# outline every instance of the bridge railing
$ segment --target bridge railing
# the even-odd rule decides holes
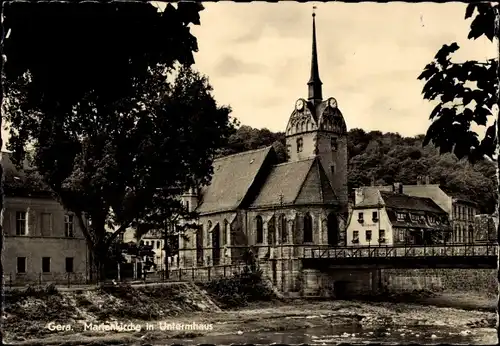
[[[400,257],[432,257],[477,256],[481,257],[486,256],[498,256],[498,244],[455,244],[423,245],[404,245],[376,246],[337,247],[326,245],[317,245],[304,248],[304,258],[365,258],[373,257],[377,258]]]

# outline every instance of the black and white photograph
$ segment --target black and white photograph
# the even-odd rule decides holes
[[[460,2],[248,1],[1,1],[0,271],[2,275],[0,338],[2,345],[330,345],[349,344],[498,345],[499,122],[499,71],[500,7],[499,2]]]

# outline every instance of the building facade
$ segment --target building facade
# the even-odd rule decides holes
[[[354,246],[426,245],[450,242],[452,230],[447,213],[430,198],[416,197],[403,194],[401,185],[396,184],[391,191],[383,191],[369,187],[358,188],[355,192],[355,201],[347,229],[347,245]]]
[[[272,147],[245,152],[216,159],[213,164],[214,174],[209,185],[183,196],[183,201],[193,207],[199,215],[199,229],[186,239],[180,239],[180,249],[184,249],[181,261],[183,266],[207,266],[234,263],[243,260],[243,248],[254,246],[258,257],[271,258],[278,255],[273,246],[304,244],[321,244],[340,245],[345,244],[345,226],[347,219],[347,127],[336,100],[331,97],[324,100],[322,94],[322,83],[319,76],[316,41],[315,23],[313,18],[313,33],[311,73],[308,83],[308,97],[296,101],[285,130],[288,155],[288,162],[278,163],[276,153]]]
[[[432,199],[436,204],[448,214],[449,219],[453,232],[450,241],[456,243],[471,243],[477,241],[475,231],[475,215],[479,214],[479,209],[476,203],[458,194],[449,191],[437,184],[430,184],[427,177],[419,178],[418,184],[414,185],[402,185],[402,192],[407,195]],[[381,191],[392,191],[393,186],[373,186],[365,188],[377,189]]]
[[[5,194],[3,216],[3,225],[5,237],[5,246],[3,252],[4,279],[6,284],[13,284],[55,282],[85,282],[89,274],[88,270],[89,256],[87,243],[75,216],[70,212],[64,210],[63,206],[44,192],[13,188],[13,182],[18,181],[20,186],[24,184],[25,177],[22,172],[17,171],[10,161],[7,153],[2,153],[2,162],[6,175]]]

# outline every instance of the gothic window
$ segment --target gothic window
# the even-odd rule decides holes
[[[337,138],[335,137],[331,137],[331,148],[334,152],[335,151],[338,149],[338,145]]]
[[[287,221],[285,215],[282,214],[280,217],[280,220],[279,225],[280,223],[281,241],[282,243],[286,243],[288,241],[287,228]]]
[[[224,220],[223,236],[222,239],[222,245],[226,245],[228,242],[228,232],[229,224],[227,220]]]
[[[303,241],[304,243],[313,242],[313,237],[312,222],[312,218],[310,214],[308,213],[306,213],[303,220],[304,220],[303,229]]]
[[[328,216],[327,223],[327,228],[328,244],[331,245],[335,246],[339,244],[340,233],[337,219],[334,213],[330,213]]]
[[[261,216],[257,216],[256,219],[256,243],[259,244],[263,243],[263,221]]]
[[[297,138],[296,142],[297,146],[297,151],[298,153],[302,152],[303,148],[303,139],[301,138]]]

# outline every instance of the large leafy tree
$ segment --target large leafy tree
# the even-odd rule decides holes
[[[443,153],[453,152],[458,158],[468,157],[473,162],[479,159],[486,159],[492,161],[497,161],[497,120],[492,124],[487,120],[496,116],[495,105],[498,105],[498,97],[499,89],[498,78],[499,74],[498,59],[491,59],[484,61],[476,61],[472,60],[462,62],[452,61],[452,54],[459,49],[458,43],[454,42],[442,46],[432,62],[428,64],[418,78],[425,81],[423,89],[423,97],[428,100],[438,102],[430,116],[432,123],[429,127],[423,144],[433,143]],[[498,23],[495,27],[495,20],[499,15],[499,3],[482,2],[469,4],[466,9],[465,18],[473,18],[470,26],[469,39],[476,39],[483,36],[493,42],[497,36]],[[480,137],[478,133],[471,127],[473,123],[486,128],[484,138]]]
[[[200,4],[190,2],[168,5],[163,13],[148,3],[84,3],[76,5],[59,3],[29,4],[10,3],[4,8],[5,28],[11,32],[4,49],[7,57],[4,73],[6,119],[9,124],[11,137],[8,146],[16,163],[21,163],[30,147],[33,151],[33,164],[55,195],[67,209],[75,213],[101,274],[109,247],[115,238],[129,226],[145,217],[154,209],[153,200],[158,191],[179,191],[207,182],[211,173],[211,161],[217,148],[226,142],[232,128],[228,108],[218,106],[213,98],[207,79],[190,68],[197,45],[195,37],[190,34],[189,24],[199,24]],[[111,234],[107,228],[116,229]]]

